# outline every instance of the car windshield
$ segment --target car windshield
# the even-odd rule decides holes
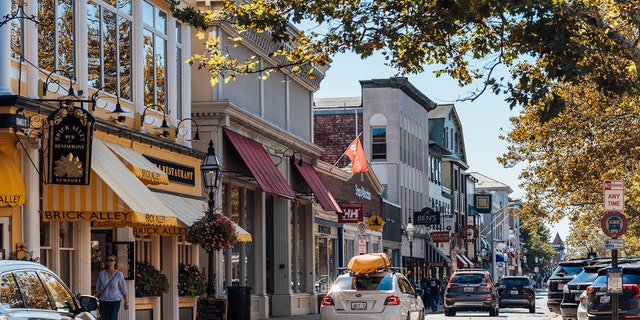
[[[342,290],[370,290],[385,291],[392,290],[392,276],[342,276],[344,277],[339,277],[334,285],[335,289]]]
[[[451,283],[462,284],[482,284],[486,283],[485,275],[481,274],[457,274],[452,278]]]
[[[503,279],[500,281],[500,285],[511,286],[530,286],[531,284],[529,280],[524,278],[519,278],[517,279]]]
[[[640,275],[636,274],[624,274],[623,272],[622,281],[623,279],[623,284],[627,284],[640,283]],[[607,276],[605,275],[599,275],[593,282],[592,286],[603,286],[607,284]]]

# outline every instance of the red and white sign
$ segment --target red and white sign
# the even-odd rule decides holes
[[[603,193],[604,195],[604,211],[622,211],[624,208],[624,182],[619,180],[605,180],[604,183]]]
[[[436,231],[432,232],[432,242],[437,243],[446,243],[450,242],[450,236],[449,231]]]
[[[339,215],[338,218],[338,222],[341,223],[354,223],[363,222],[364,220],[364,211],[363,207],[359,207],[343,206],[342,209],[343,215]]]
[[[619,212],[613,211],[605,214],[601,220],[601,226],[604,233],[608,236],[615,239],[622,235],[626,232],[628,223],[626,216]]]

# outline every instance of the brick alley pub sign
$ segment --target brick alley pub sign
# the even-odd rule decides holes
[[[60,108],[49,115],[47,119],[49,126],[48,157],[48,184],[54,184],[79,185],[89,185],[90,181],[92,141],[95,118],[86,110],[72,106]]]

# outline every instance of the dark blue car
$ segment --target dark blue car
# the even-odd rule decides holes
[[[622,294],[618,295],[618,310],[619,319],[635,319],[640,318],[640,263],[634,263],[622,266],[622,281],[623,289]],[[607,269],[603,268],[598,271],[598,276],[593,282],[593,284],[586,289],[587,297],[586,307],[589,320],[608,320],[612,319],[612,308],[611,299],[612,295],[607,294]]]

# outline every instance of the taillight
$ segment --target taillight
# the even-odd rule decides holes
[[[322,307],[323,306],[327,306],[334,305],[334,303],[333,299],[329,296],[324,296],[321,302]]]
[[[392,296],[388,296],[385,300],[384,305],[400,305],[400,300],[397,296],[391,295]]]
[[[623,289],[628,290],[634,291],[632,298],[635,298],[640,297],[640,286],[637,284],[625,284],[624,286],[623,284]]]

